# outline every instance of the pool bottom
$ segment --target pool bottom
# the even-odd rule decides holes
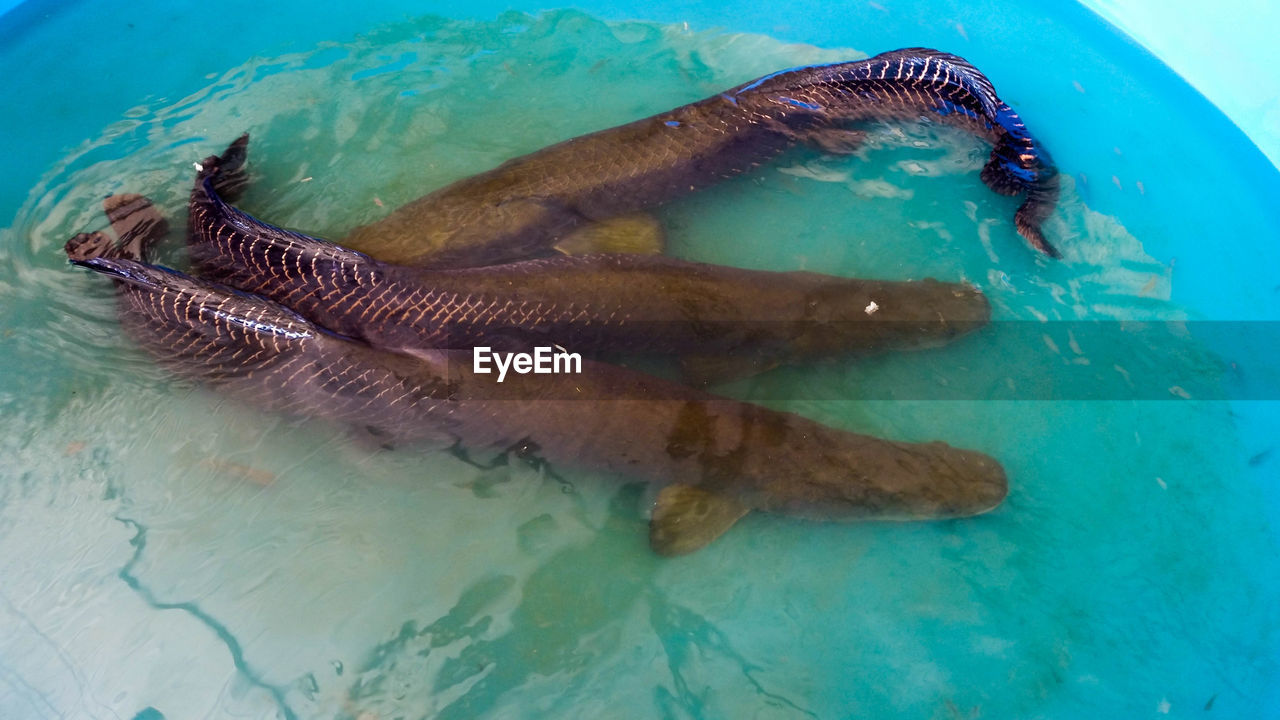
[[[993,453],[1008,467],[1014,491],[998,512],[972,520],[922,524],[819,524],[754,514],[700,554],[665,562],[646,549],[647,487],[557,468],[566,483],[516,463],[489,471],[412,448],[370,454],[338,428],[270,416],[167,379],[119,335],[107,287],[65,266],[58,249],[69,234],[100,224],[100,196],[143,189],[179,218],[194,160],[252,128],[256,179],[245,206],[266,219],[331,236],[433,186],[558,139],[703,96],[772,69],[850,53],[781,44],[759,36],[700,34],[649,23],[605,24],[577,12],[475,23],[427,19],[226,70],[189,98],[149,101],[52,169],[18,216],[15,262],[0,274],[7,342],[0,405],[11,429],[3,438],[0,506],[0,575],[4,575],[1,715],[22,717],[54,714],[291,717],[602,715],[622,706],[674,717],[808,716],[1055,717],[1263,713],[1273,702],[1277,638],[1263,602],[1278,583],[1271,509],[1241,474],[1242,445],[1225,402],[857,402],[861,387],[920,398],[935,369],[977,363],[990,346],[972,342],[913,357],[775,375],[741,391],[830,424],[906,440],[940,439]],[[993,196],[976,177],[987,149],[974,139],[928,127],[882,126],[854,158],[799,157],[664,210],[675,254],[733,264],[879,276],[965,278],[984,285],[1001,319],[1179,319],[1188,312],[1171,300],[1189,269],[1153,258],[1143,241],[1176,242],[1133,230],[1159,222],[1159,213],[1135,200],[1121,221],[1088,205],[1105,181],[1072,181],[1054,228],[1070,256],[1053,265],[1030,254],[1007,224],[1013,201]],[[1103,365],[1109,349],[1059,342],[1061,357],[1043,373],[1061,381],[1079,359]],[[600,87],[598,107],[565,117],[587,87]],[[1048,119],[1035,130],[1060,141],[1073,130]],[[172,243],[165,261],[183,261]]]

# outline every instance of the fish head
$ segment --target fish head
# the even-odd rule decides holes
[[[856,347],[865,352],[893,350],[915,350],[941,346],[990,324],[992,309],[987,296],[976,286],[966,283],[942,282],[929,278],[915,281],[863,281],[856,293],[848,293],[842,285],[834,284],[815,300],[817,308],[833,308],[817,327],[820,331],[807,336],[802,344],[809,344],[816,348],[839,348]]]
[[[936,519],[966,517],[982,514],[995,509],[1008,495],[1008,479],[1005,470],[997,460],[983,452],[953,447],[943,442],[933,442],[907,445],[909,461],[897,460],[893,470],[883,470],[882,486],[886,492],[885,516],[906,519]]]
[[[880,519],[891,520],[921,520],[966,517],[985,513],[999,506],[1008,494],[1008,477],[999,462],[982,452],[952,447],[944,442],[912,443],[893,442],[871,437],[846,435],[813,452],[792,477],[781,476],[770,484],[766,509],[791,515],[830,520]]]
[[[895,322],[939,328],[935,333],[943,339],[954,338],[974,331],[990,322],[992,312],[989,300],[981,290],[971,284],[943,282],[928,278],[913,284],[909,302],[893,302],[897,299],[890,294],[890,305],[881,309]]]

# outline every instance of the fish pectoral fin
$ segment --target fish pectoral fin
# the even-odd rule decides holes
[[[747,354],[739,356],[724,355],[704,356],[682,356],[680,361],[683,378],[686,384],[696,387],[703,387],[748,378],[771,370],[779,366],[780,362],[776,359]]]
[[[846,155],[854,153],[865,143],[867,132],[863,130],[851,129],[836,127],[821,127],[808,132],[805,136],[806,140],[823,152],[836,155]]]
[[[595,253],[661,254],[665,249],[665,232],[658,218],[646,213],[633,213],[603,220],[590,222],[574,231],[554,246],[557,251],[567,255],[583,255]]]
[[[662,556],[675,556],[693,552],[715,540],[748,512],[749,508],[736,500],[701,488],[680,484],[664,487],[657,497],[650,522],[650,543],[653,550]]]

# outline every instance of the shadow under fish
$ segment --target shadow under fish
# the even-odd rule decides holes
[[[601,238],[653,233],[654,223],[636,223],[637,213],[750,170],[802,142],[835,152],[850,152],[862,141],[860,125],[869,121],[929,118],[970,131],[994,144],[980,178],[998,194],[1026,196],[1014,215],[1017,232],[1034,248],[1056,259],[1061,254],[1045,239],[1041,226],[1059,200],[1059,177],[1048,153],[980,71],[958,56],[920,47],[886,52],[869,59],[783,70],[690,104],[631,123],[577,137],[509,161],[496,168],[444,187],[398,208],[383,219],[354,229],[341,243],[389,262],[440,267],[480,266],[545,254],[555,247],[600,246]],[[661,242],[656,236],[643,245]]]
[[[650,520],[650,545],[663,556],[691,552],[714,540],[751,509],[824,520],[949,518],[975,515],[999,506],[1008,491],[1005,472],[991,456],[938,443],[901,443],[834,429],[795,415],[718,397],[605,363],[583,362],[581,374],[517,376],[502,384],[471,371],[467,353],[431,350],[413,357],[379,349],[323,329],[292,310],[265,298],[146,263],[146,239],[161,225],[154,208],[135,197],[107,198],[107,211],[121,237],[116,243],[102,233],[79,234],[65,245],[70,260],[116,281],[119,319],[126,332],[164,367],[263,408],[332,420],[371,430],[393,441],[477,449],[515,449],[556,466],[586,468],[663,484]]]
[[[247,135],[235,140],[223,155],[203,159],[190,199],[188,241],[200,275],[283,303],[330,330],[400,352],[485,346],[510,352],[551,344],[590,355],[606,353],[676,355],[683,359],[687,378],[696,384],[747,376],[783,363],[938,346],[988,324],[991,312],[986,297],[972,285],[931,280],[897,282],[841,278],[809,272],[766,272],[690,262],[661,256],[626,254],[563,256],[478,268],[437,269],[389,264],[326,241],[266,224],[229,205],[220,194],[243,186]]]

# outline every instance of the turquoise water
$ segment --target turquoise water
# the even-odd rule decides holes
[[[1265,717],[1280,700],[1276,473],[1275,392],[1234,381],[1266,372],[1279,305],[1275,246],[1277,173],[1209,106],[1160,67],[1083,14],[944,4],[861,8],[842,18],[804,4],[707,16],[676,5],[508,15],[478,7],[472,19],[361,14],[272,20],[230,9],[215,19],[84,2],[40,20],[37,5],[0,20],[15,39],[0,54],[7,97],[31,98],[34,116],[0,118],[15,157],[1,184],[0,345],[0,717],[902,717],[906,718]],[[763,269],[804,268],[852,276],[965,278],[984,287],[1004,324],[987,335],[934,352],[780,372],[728,390],[850,429],[910,440],[939,439],[992,453],[1008,468],[1013,492],[998,512],[977,519],[929,524],[815,524],[754,514],[701,553],[671,561],[652,556],[645,541],[647,489],[586,472],[562,471],[563,483],[518,465],[488,471],[409,448],[370,454],[339,428],[265,415],[164,376],[118,335],[108,287],[64,265],[60,245],[71,233],[103,225],[97,201],[108,192],[144,191],[179,220],[194,161],[250,129],[255,182],[242,206],[270,221],[333,237],[435,187],[548,143],[685,103],[780,67],[854,57],[917,43],[959,51],[984,68],[1069,175],[1062,208],[1048,229],[1067,257],[1054,264],[1027,251],[1012,229],[1013,202],[990,194],[976,177],[987,149],[963,134],[932,126],[879,126],[855,158],[796,154],[768,169],[663,209],[675,255]],[[1187,321],[1192,397],[1112,394],[1118,366],[1156,369],[1060,320]],[[936,401],[966,368],[992,381],[991,400]],[[1099,401],[1073,391],[1103,375]],[[1049,341],[1021,348],[1008,337]],[[175,242],[163,259],[183,263]]]

